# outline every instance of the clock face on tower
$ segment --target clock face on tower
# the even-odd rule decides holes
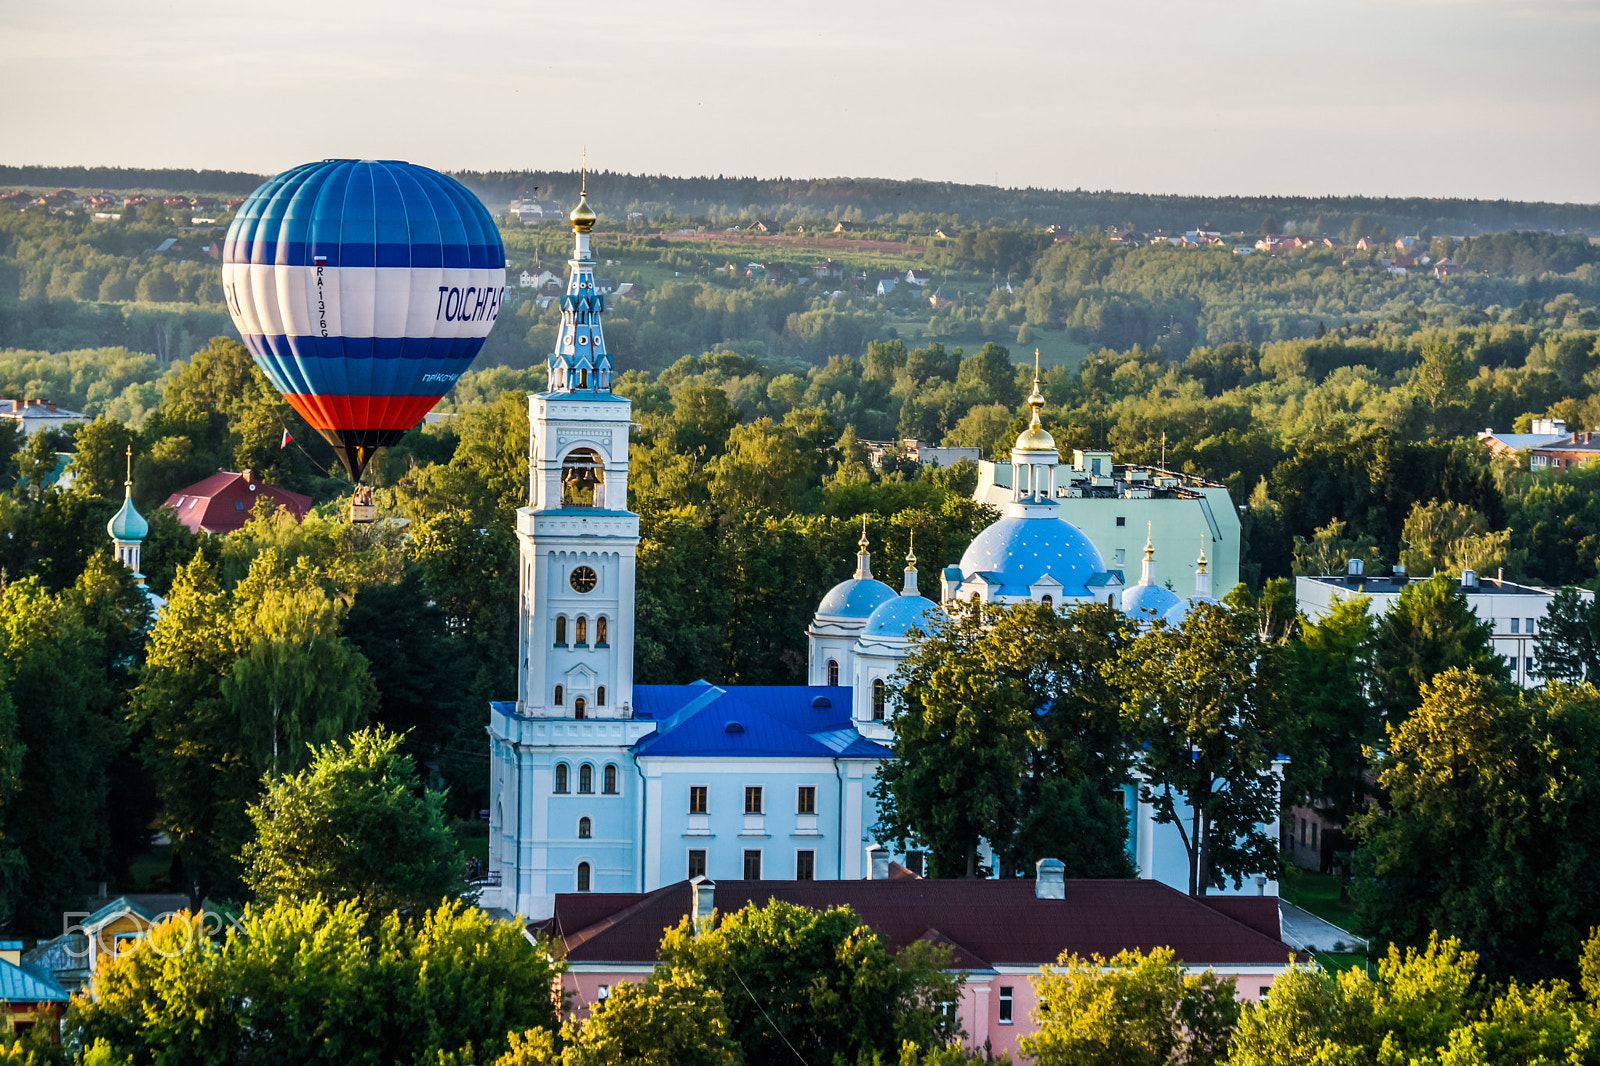
[[[578,593],[588,593],[596,587],[597,581],[597,576],[594,570],[587,566],[579,566],[572,571],[569,580],[570,586]]]

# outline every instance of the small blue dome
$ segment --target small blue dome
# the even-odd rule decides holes
[[[885,583],[871,578],[851,578],[833,587],[825,596],[817,610],[817,615],[854,618],[867,618],[883,603],[896,597],[895,591]]]
[[[1199,604],[1204,603],[1217,604],[1216,600],[1208,596],[1197,596],[1185,600],[1181,600],[1167,611],[1164,616],[1167,623],[1173,626],[1181,625],[1193,608]]]
[[[903,637],[910,628],[916,627],[927,633],[935,618],[940,608],[927,598],[917,595],[911,596],[899,595],[877,607],[867,620],[862,634],[863,638],[876,636]]]
[[[146,537],[149,531],[149,524],[133,506],[131,499],[125,498],[123,505],[107,524],[107,531],[114,540],[129,541],[139,541]]]
[[[1122,611],[1142,622],[1163,617],[1171,610],[1183,602],[1174,592],[1160,585],[1146,585],[1140,584],[1125,589],[1122,595]]]
[[[996,522],[981,532],[962,556],[960,569],[967,579],[980,572],[998,576],[1001,583],[1000,596],[1031,596],[1031,586],[1047,573],[1063,584],[1062,596],[1081,597],[1091,595],[1086,583],[1096,575],[1105,571],[1104,561],[1091,540],[1077,527],[1055,515],[1038,517],[1007,517]]]

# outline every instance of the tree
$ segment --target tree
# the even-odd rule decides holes
[[[319,571],[302,559],[289,566],[275,548],[267,548],[250,563],[248,573],[232,593],[223,590],[216,568],[200,557],[178,571],[167,605],[151,633],[147,664],[132,698],[133,719],[147,730],[141,754],[155,779],[164,823],[172,833],[194,906],[209,892],[233,890],[239,870],[237,857],[251,830],[245,805],[258,794],[263,774],[296,770],[308,761],[307,745],[336,739],[362,724],[376,697],[365,662],[338,630],[344,609],[321,587]]]
[[[1390,725],[1387,749],[1375,765],[1383,802],[1355,819],[1350,828],[1358,840],[1356,896],[1364,930],[1404,944],[1423,944],[1434,930],[1461,939],[1495,976],[1574,978],[1579,945],[1600,909],[1600,887],[1583,872],[1600,843],[1600,798],[1589,784],[1600,779],[1600,695],[1592,687],[1553,683],[1542,690],[1524,691],[1469,670],[1454,667],[1423,686],[1421,705],[1404,722]]]
[[[1318,528],[1309,541],[1299,536],[1294,537],[1293,571],[1295,575],[1333,575],[1345,573],[1350,559],[1361,559],[1365,567],[1376,573],[1381,563],[1381,556],[1376,540],[1369,536],[1348,538],[1343,535],[1348,525],[1343,519],[1334,518],[1325,526]]]
[[[1125,696],[1123,712],[1127,730],[1144,743],[1139,756],[1141,801],[1154,805],[1156,823],[1175,825],[1189,859],[1189,894],[1200,895],[1232,878],[1237,885],[1245,875],[1276,869],[1276,844],[1260,827],[1277,821],[1280,785],[1271,765],[1280,738],[1289,732],[1289,711],[1284,702],[1282,648],[1264,641],[1255,631],[1253,613],[1202,603],[1193,608],[1178,628],[1159,624],[1124,649],[1108,669]]]
[[[261,799],[248,807],[257,835],[244,849],[245,879],[260,900],[270,903],[280,898],[303,901],[319,896],[332,900],[356,899],[368,911],[419,913],[443,899],[457,899],[465,890],[460,852],[443,818],[444,794],[430,790],[415,794],[416,771],[410,759],[399,752],[401,736],[373,728],[352,734],[344,745],[336,741],[315,749],[310,766],[296,774],[273,777]]]
[[[1593,599],[1585,600],[1578,590],[1569,586],[1561,589],[1551,599],[1534,640],[1535,670],[1542,678],[1575,683],[1591,678],[1600,679],[1600,613],[1595,608]]]
[[[948,949],[917,941],[892,956],[882,940],[846,906],[814,911],[775,900],[760,908],[752,904],[696,933],[687,919],[666,933],[660,948],[658,974],[664,969],[677,980],[719,993],[728,1021],[727,1032],[751,1063],[789,1061],[797,1054],[805,1061],[822,1062],[840,1056],[849,1061],[878,1052],[892,1055],[906,1039],[924,1046],[947,1043],[957,1033],[941,1006],[958,1000],[963,978],[949,969]]]
[[[1467,505],[1446,500],[1415,503],[1406,518],[1402,535],[1406,547],[1399,557],[1408,572],[1418,577],[1440,573],[1459,574],[1466,569],[1485,574],[1511,564],[1510,529],[1491,533],[1484,516]]]
[[[1016,379],[1016,371],[1007,349],[993,342],[986,342],[979,351],[961,360],[956,379],[957,387],[968,387],[981,383],[987,390],[989,397],[1009,411],[1013,411],[1021,401],[1021,391]]]
[[[744,508],[764,508],[780,512],[792,511],[817,463],[817,456],[801,450],[792,432],[764,417],[747,424],[733,427],[728,436],[725,451],[708,464],[713,500],[725,510],[734,511]]]
[[[379,922],[353,902],[333,904],[319,900],[248,908],[213,942],[214,924],[184,913],[165,922],[95,975],[95,997],[81,1001],[67,1022],[69,1038],[84,1047],[103,1046],[103,1062],[159,1062],[179,1066],[241,1063],[250,1066],[284,1062],[336,1064],[438,1063],[476,1054],[490,1061],[509,1047],[508,1032],[556,1028],[551,988],[559,973],[542,943],[529,944],[518,922],[495,920],[464,904],[443,906],[417,921],[390,914]]]
[[[562,1066],[738,1066],[742,1059],[739,1046],[730,1036],[729,1023],[722,1008],[722,995],[717,989],[704,987],[692,971],[660,968],[641,984],[619,983],[583,1022],[568,1021],[561,1030],[566,1046],[559,1059]]]
[[[1039,977],[1032,978],[1039,1006],[1037,1032],[1021,1039],[1021,1053],[1038,1066],[1210,1066],[1222,1060],[1239,1010],[1232,980],[1219,978],[1211,971],[1188,975],[1170,948],[1157,948],[1146,954],[1130,949],[1108,959],[1097,955],[1084,959],[1067,951]]]
[[[106,783],[114,762],[126,744],[126,732],[118,716],[104,657],[105,636],[84,623],[80,602],[70,594],[51,594],[36,577],[8,583],[0,597],[0,692],[7,703],[11,749],[1,759],[16,776],[0,788],[11,793],[0,828],[10,854],[0,853],[12,891],[0,895],[0,912],[13,913],[15,926],[41,935],[77,902],[84,883],[106,871],[110,848]]]
[[[893,717],[896,759],[882,767],[876,787],[882,828],[902,845],[915,842],[929,846],[935,876],[976,876],[979,841],[988,840],[1007,871],[1030,870],[1039,857],[1057,857],[1067,864],[1068,876],[1127,876],[1126,816],[1120,803],[1108,797],[1124,781],[1131,753],[1119,719],[1121,697],[1101,671],[1131,639],[1128,622],[1119,612],[1095,603],[1061,612],[1034,604],[990,608],[982,616],[968,608],[916,639],[891,688],[901,710]]]
[[[1381,739],[1381,719],[1372,695],[1371,668],[1376,624],[1369,612],[1370,597],[1354,596],[1347,599],[1336,597],[1325,617],[1315,621],[1300,615],[1298,637],[1288,644],[1290,700],[1299,710],[1300,737],[1288,747],[1295,754],[1287,773],[1292,790],[1308,797],[1338,823],[1363,809],[1368,791],[1366,751]]]
[[[1441,573],[1428,580],[1409,581],[1379,620],[1373,667],[1379,683],[1379,698],[1389,722],[1398,723],[1421,703],[1422,686],[1446,670],[1459,667],[1474,670],[1488,677],[1509,681],[1507,664],[1492,648],[1492,627],[1476,617],[1454,578]]]
[[[134,443],[135,433],[114,419],[101,415],[88,424],[78,428],[74,440],[74,455],[71,468],[75,477],[74,488],[89,495],[120,497],[127,474],[126,449]]]
[[[1481,984],[1474,953],[1462,949],[1459,940],[1432,938],[1422,950],[1391,945],[1372,978],[1363,968],[1332,972],[1293,964],[1273,982],[1270,998],[1244,1005],[1234,1035],[1230,1066],[1323,1066],[1335,1063],[1371,1062],[1520,1064],[1595,1061],[1600,1023],[1573,999],[1563,982],[1512,984],[1491,998]]]

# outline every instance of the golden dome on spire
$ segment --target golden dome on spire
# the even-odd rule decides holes
[[[575,231],[581,233],[586,233],[590,232],[597,219],[597,215],[587,203],[586,194],[586,158],[581,179],[580,201],[570,214],[569,219]]]
[[[1056,450],[1056,444],[1051,434],[1042,427],[1041,416],[1041,409],[1046,401],[1041,389],[1039,365],[1039,353],[1036,348],[1035,359],[1035,374],[1032,392],[1027,401],[1032,408],[1032,417],[1029,427],[1020,434],[1014,446],[1014,450]]]
[[[1153,542],[1153,521],[1147,523],[1147,541],[1143,551],[1143,558],[1148,561],[1153,560],[1154,555]]]
[[[866,553],[869,549],[869,543],[867,533],[867,514],[862,514],[862,530],[861,535],[858,541],[858,547],[862,553]]]

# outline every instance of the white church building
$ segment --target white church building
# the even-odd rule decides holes
[[[644,892],[703,874],[714,879],[861,879],[882,868],[872,788],[878,766],[892,755],[888,684],[908,650],[907,632],[943,610],[916,592],[916,559],[908,557],[900,592],[875,577],[864,534],[853,575],[826,593],[809,628],[808,684],[791,686],[635,685],[633,675],[635,574],[640,518],[626,509],[631,401],[610,392],[612,367],[600,324],[606,298],[596,290],[589,235],[596,217],[584,197],[571,215],[576,245],[546,392],[530,395],[529,504],[518,511],[520,657],[516,700],[491,703],[490,861],[482,906],[539,920],[552,914],[557,892]],[[942,570],[942,599],[988,603],[1108,601],[1136,614],[1181,617],[1192,601],[1210,598],[1202,552],[1195,598],[1186,599],[1157,584],[1149,548],[1140,584],[1128,588],[1084,534],[1061,518],[1054,491],[1059,452],[1038,418],[1044,399],[1035,383],[1032,421],[1012,452],[1014,484],[1006,515],[977,536],[958,563]],[[1128,785],[1129,849],[1142,876],[1185,888],[1189,866],[1176,831],[1161,825]],[[1241,891],[1276,894],[1276,880],[1257,878]],[[915,867],[921,856],[897,855]]]

